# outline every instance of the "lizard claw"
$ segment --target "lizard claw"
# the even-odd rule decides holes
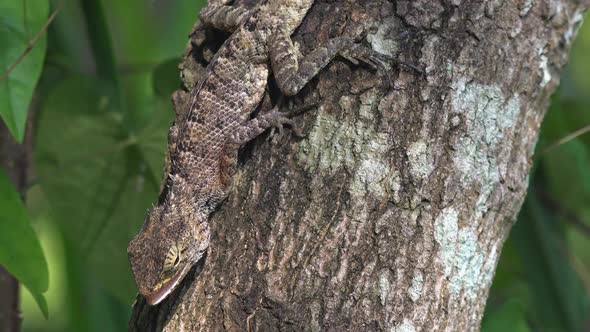
[[[293,108],[292,104],[288,104],[289,111],[285,113],[278,111],[285,102],[284,96],[281,96],[278,101],[276,106],[271,110],[269,115],[273,119],[272,126],[278,130],[280,137],[284,132],[284,125],[287,125],[291,127],[291,130],[296,137],[301,138],[305,137],[301,129],[295,122],[292,118],[302,113],[307,111],[312,108],[317,106],[318,102],[313,102],[291,109]]]
[[[348,47],[343,48],[338,54],[354,64],[358,65],[360,61],[379,71],[386,71],[387,66],[386,65],[387,60],[391,60],[386,55],[373,51],[372,49],[362,45],[358,44],[351,43]]]
[[[289,118],[282,113],[277,110],[275,110],[272,114],[273,118],[275,119],[273,125],[279,132],[279,135],[283,136],[284,130],[283,126],[285,125],[289,125],[291,127],[291,131],[295,134],[294,135],[300,138],[304,136],[299,128],[292,119]]]
[[[424,71],[416,66],[399,60],[393,57],[377,52],[370,48],[359,44],[352,44],[348,47],[345,47],[339,54],[356,65],[361,61],[378,71],[387,72],[387,63],[392,62],[411,69],[419,74],[424,75]]]

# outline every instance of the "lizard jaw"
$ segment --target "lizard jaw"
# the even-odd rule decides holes
[[[164,299],[173,291],[183,278],[190,268],[190,264],[186,264],[180,271],[178,271],[174,277],[165,283],[158,289],[150,294],[145,295],[146,300],[148,304],[152,305],[156,305],[160,303]]]

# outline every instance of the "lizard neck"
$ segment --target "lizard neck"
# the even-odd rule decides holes
[[[180,205],[184,205],[193,204],[191,197],[193,196],[192,190],[193,186],[181,176],[177,174],[173,175],[170,175],[167,182],[167,191],[165,197],[166,204],[169,205],[175,204]]]
[[[199,182],[197,184],[178,175],[172,175],[169,180],[168,190],[165,196],[165,200],[164,205],[171,206],[182,207],[186,212],[191,211],[190,213],[197,217],[202,221],[206,221],[208,216],[226,196],[226,192],[214,184],[210,183],[205,183]],[[196,218],[189,218],[192,220]]]

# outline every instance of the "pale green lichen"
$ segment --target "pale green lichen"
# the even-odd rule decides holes
[[[462,291],[464,295],[472,299],[476,297],[482,285],[488,285],[492,278],[496,259],[495,249],[488,257],[480,245],[476,233],[471,228],[458,228],[458,214],[456,210],[452,208],[445,208],[435,220],[435,239],[440,247],[436,258],[443,268],[443,272],[449,280],[449,289],[453,295],[459,295]]]
[[[518,94],[506,97],[498,86],[472,83],[460,78],[453,86],[453,92],[451,101],[452,113],[462,116],[465,133],[457,139],[452,157],[455,168],[461,173],[460,180],[466,188],[477,184],[479,195],[475,203],[473,219],[479,220],[489,208],[489,200],[494,190],[500,181],[500,160],[507,157],[502,153],[503,145],[509,140],[520,113],[520,103]],[[491,281],[496,260],[495,252],[489,254],[481,248],[476,231],[468,226],[459,227],[459,214],[455,207],[448,207],[442,210],[434,222],[435,232],[434,237],[439,246],[437,259],[444,273],[449,279],[449,291],[455,295],[462,294],[471,299],[477,297],[482,286],[487,286]]]
[[[313,127],[306,140],[301,143],[297,155],[298,161],[310,172],[318,171],[327,175],[331,175],[343,169],[353,174],[350,191],[354,196],[363,196],[369,193],[378,197],[395,196],[399,188],[399,173],[390,167],[384,158],[391,147],[386,134],[377,132],[373,126],[376,100],[375,92],[367,92],[360,97],[361,104],[356,111],[354,105],[357,98],[346,96],[341,98],[339,104],[343,112],[355,112],[359,115],[356,120],[346,117],[342,120],[333,115],[325,113],[320,110]]]
[[[395,327],[390,331],[395,332],[414,332],[416,331],[416,327],[414,326],[413,322],[409,320],[406,318],[404,318],[402,322],[402,323]]]
[[[432,152],[424,141],[416,141],[418,142],[411,143],[406,152],[409,159],[410,165],[410,171],[413,176],[419,179],[424,179],[428,177],[434,168]]]
[[[398,173],[390,169],[380,161],[375,159],[365,159],[359,166],[356,171],[351,184],[351,192],[356,193],[369,192],[379,197],[383,197],[390,194],[393,194],[399,190],[399,177]]]
[[[320,321],[321,313],[322,308],[320,303],[317,301],[313,301],[309,306],[309,308],[311,316],[310,324],[310,328],[312,332],[318,332],[322,330]]]
[[[454,258],[454,271],[450,279],[449,288],[452,293],[457,294],[463,291],[466,296],[470,298],[475,298],[482,284],[480,279],[480,275],[485,259],[485,254],[480,247],[477,237],[473,231],[469,229],[460,229],[458,235],[456,247],[456,254]]]
[[[444,274],[449,277],[453,269],[455,259],[457,238],[458,236],[458,212],[452,208],[447,208],[442,210],[434,222],[434,226],[435,230],[434,234],[435,240],[440,246],[437,258],[443,268]]]
[[[571,20],[569,20],[569,26],[564,35],[564,39],[565,39],[567,45],[569,45],[573,40],[577,34],[583,22],[584,16],[584,11],[580,8],[578,8],[574,13]]]
[[[516,118],[519,112],[519,96],[516,94],[511,98],[507,100],[499,87],[494,85],[488,85],[473,83],[468,83],[465,79],[461,79],[453,85],[452,108],[453,112],[463,114],[466,122],[467,133],[475,142],[473,143],[492,145],[499,143],[505,135],[506,131],[514,126]]]
[[[399,49],[399,45],[394,38],[391,38],[392,31],[395,31],[397,23],[397,18],[391,16],[382,21],[377,30],[374,34],[368,34],[366,39],[370,42],[372,49],[380,53],[392,56],[396,55]]]
[[[379,278],[379,295],[381,302],[381,306],[386,307],[387,302],[391,289],[390,273],[388,270],[384,270],[380,273]]]
[[[512,131],[516,123],[520,109],[520,100],[517,94],[508,99],[504,95],[499,87],[492,85],[486,85],[468,82],[461,78],[453,87],[452,106],[452,112],[464,115],[466,134],[458,140],[453,157],[454,166],[463,174],[462,181],[467,183],[472,182],[478,182],[481,186],[480,193],[476,207],[476,218],[484,214],[487,209],[486,205],[493,190],[499,182],[500,178],[497,153],[496,149],[504,142],[508,133]]]
[[[523,17],[527,15],[530,11],[533,6],[534,2],[533,0],[525,0],[524,3],[521,4],[520,7],[521,8],[519,13],[520,17]]]
[[[417,272],[416,273],[409,288],[408,289],[408,294],[412,301],[416,302],[421,297],[424,281],[423,273]]]
[[[546,55],[545,54],[545,50],[544,48],[540,48],[537,53],[538,53],[540,61],[539,62],[539,68],[541,71],[542,75],[542,79],[540,84],[541,88],[544,88],[550,81],[552,77],[551,74],[549,67],[548,59]]]

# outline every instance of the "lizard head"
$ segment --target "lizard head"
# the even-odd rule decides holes
[[[169,295],[178,285],[191,268],[202,256],[206,250],[209,242],[209,231],[206,222],[202,222],[196,215],[188,211],[192,210],[175,205],[169,206],[158,206],[151,210],[140,233],[130,242],[127,250],[134,278],[140,293],[150,305],[156,305]]]

